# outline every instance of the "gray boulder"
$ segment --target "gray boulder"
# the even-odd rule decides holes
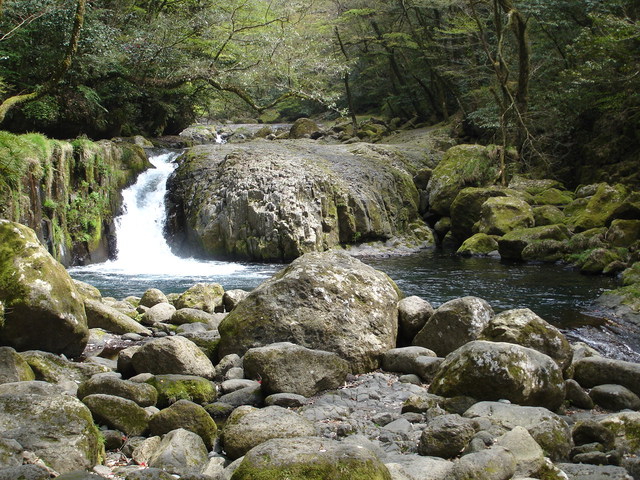
[[[535,350],[518,345],[498,342],[472,341],[446,357],[432,383],[430,390],[433,394],[451,397],[461,395],[469,396],[481,400],[495,400],[506,399],[521,405],[541,406],[554,410],[561,406],[565,397],[564,382],[561,370],[551,358]]]
[[[0,395],[9,394],[31,394],[48,396],[53,395],[60,395],[66,393],[63,387],[47,382],[35,380],[31,381],[23,381],[0,384]]]
[[[175,403],[152,416],[149,422],[149,430],[151,435],[162,435],[177,429],[184,429],[199,435],[207,448],[211,449],[215,441],[217,433],[217,426],[215,422],[203,407],[187,400],[179,400]]]
[[[77,394],[78,398],[82,400],[85,396],[95,394],[102,394],[113,395],[131,400],[141,407],[154,406],[158,398],[158,392],[151,385],[127,380],[123,380],[116,375],[110,374],[97,374],[79,385]]]
[[[487,199],[494,197],[504,197],[510,194],[510,190],[500,187],[492,186],[486,187],[468,187],[461,190],[457,195],[451,206],[451,231],[456,240],[460,242],[472,236],[473,232],[473,227],[480,217],[482,206]]]
[[[92,468],[96,464],[103,453],[98,430],[95,426],[89,409],[76,398],[68,395],[43,395],[19,393],[5,393],[0,396],[0,429],[4,438],[16,440],[26,450],[31,451],[57,472],[62,473]]]
[[[196,323],[200,323],[211,326],[219,324],[219,322],[215,316],[200,309],[188,308],[182,308],[175,311],[170,319],[169,323],[176,325],[180,325]]]
[[[249,378],[260,378],[262,382],[262,387],[266,395],[277,393],[293,393],[309,397],[315,395],[321,391],[335,389],[343,384],[349,371],[349,366],[347,362],[334,353],[318,350],[313,350],[286,342],[250,349],[245,353],[243,361],[245,375]]]
[[[152,307],[148,308],[144,313],[141,318],[141,324],[152,326],[158,323],[169,323],[173,315],[176,311],[176,307],[168,303],[158,303]]]
[[[249,295],[248,291],[240,289],[233,289],[225,291],[223,298],[223,304],[226,312],[231,312],[240,302]]]
[[[468,296],[446,302],[437,309],[426,324],[414,338],[413,344],[433,350],[439,356],[443,357],[469,342],[476,339],[494,315],[493,308],[484,300],[476,297]]]
[[[197,283],[178,296],[174,303],[176,309],[189,308],[202,310],[208,313],[213,313],[221,309],[224,290],[222,286],[216,283],[204,284],[206,283]]]
[[[608,384],[616,384],[624,386],[637,395],[640,395],[640,364],[596,356],[583,358],[574,363],[574,378],[582,387],[589,388],[599,385]]]
[[[150,288],[145,291],[140,299],[139,305],[150,308],[158,304],[163,303],[169,303],[167,298],[165,294],[160,290],[156,288]]]
[[[95,421],[100,424],[120,431],[130,436],[137,436],[141,435],[147,431],[149,423],[149,417],[146,411],[141,407],[131,400],[117,396],[102,394],[92,394],[84,397],[82,401],[88,407],[92,414]]]
[[[38,240],[34,231],[20,224],[0,219],[0,302],[4,307],[3,320],[0,329],[0,344],[13,347],[20,351],[31,349],[63,354],[69,357],[79,356],[86,346],[89,334],[83,300],[71,278],[63,266],[55,260]]]
[[[212,379],[215,372],[214,367],[210,360],[195,343],[181,336],[170,336],[155,339],[141,346],[133,355],[131,359],[135,371],[139,373],[193,375]]]
[[[368,449],[356,445],[324,438],[314,437],[298,437],[300,438],[271,439],[250,450],[236,469],[233,475],[233,480],[253,480],[256,471],[269,473],[274,478],[286,478],[290,480],[307,480],[311,478],[338,479],[342,478],[376,480],[391,480],[391,475],[385,466],[373,452]]]
[[[422,432],[418,449],[418,453],[422,455],[440,457],[449,459],[458,456],[465,448],[476,432],[472,420],[456,415],[447,414],[438,416],[429,422],[427,426]]]
[[[637,434],[640,430],[640,412],[621,412],[613,414],[607,415],[597,420],[599,423],[611,431],[615,435],[614,440],[616,449],[622,452],[627,453],[634,454],[640,451],[640,435]]]
[[[573,355],[573,351],[565,336],[556,328],[541,318],[528,308],[504,311],[492,318],[480,335],[480,339],[496,342],[513,343],[534,349],[551,357],[559,366],[564,371],[570,366]]]
[[[546,464],[544,451],[527,430],[527,429],[521,426],[517,426],[500,437],[496,441],[496,445],[502,446],[514,455],[516,462],[515,477],[539,477],[539,476]]]
[[[392,458],[385,458],[385,464],[391,474],[392,480],[441,480],[448,477],[453,467],[453,463],[446,460],[434,457],[426,457],[413,454],[392,455]]]
[[[0,469],[0,480],[50,480],[51,476],[50,470],[41,466],[33,464],[28,464]]]
[[[315,434],[315,428],[311,422],[295,412],[276,406],[269,406],[259,410],[249,406],[237,407],[225,423],[222,435],[223,446],[228,456],[233,459],[241,457],[254,447],[270,439],[311,436]]]
[[[410,345],[415,336],[424,326],[429,319],[434,314],[434,309],[429,302],[417,296],[412,296],[401,299],[398,305],[399,318],[398,321],[398,344]]]
[[[480,480],[508,480],[512,478],[516,471],[516,459],[512,452],[501,446],[496,445],[486,449],[463,456],[454,463],[452,471],[449,478],[456,480],[465,480],[469,479]]]
[[[412,346],[392,349],[384,353],[382,360],[382,367],[385,371],[408,374],[414,374],[424,379],[431,376],[428,372],[437,370],[437,367],[442,359],[437,359],[435,352],[424,347]],[[430,364],[432,368],[428,368]]]
[[[110,368],[93,363],[81,362],[73,362],[61,356],[52,353],[40,351],[26,351],[19,353],[29,365],[34,372],[37,380],[45,381],[51,383],[63,385],[71,382],[78,383],[87,380],[96,374],[112,372]]]
[[[18,466],[22,464],[21,454],[24,448],[16,441],[8,438],[0,437],[0,469]]]
[[[182,476],[200,473],[208,462],[208,453],[205,445],[200,436],[190,431],[183,429],[176,429],[164,436],[158,448],[149,459],[149,466]]]
[[[312,349],[321,349],[335,353],[348,361],[353,372],[368,371],[379,367],[379,359],[383,352],[396,346],[398,290],[393,281],[386,275],[343,253],[335,252],[305,254],[257,288],[227,316],[219,326],[221,337],[219,352],[221,357],[231,353],[244,354],[248,349],[278,342],[290,342]]]
[[[116,309],[100,301],[88,299],[84,301],[87,317],[87,321],[89,328],[101,328],[109,332],[117,334],[135,333],[146,336],[151,335],[151,331],[127,315]]]
[[[35,379],[35,374],[27,362],[11,347],[0,347],[0,384],[6,383],[26,381],[30,381]]]
[[[471,407],[464,413],[465,417],[472,418],[485,419],[496,425],[509,431],[518,426],[523,426],[542,448],[546,456],[555,461],[567,458],[573,444],[571,430],[567,423],[558,415],[544,408],[522,406],[497,402],[479,402]]]
[[[566,475],[569,480],[633,480],[625,468],[617,466],[603,465],[591,465],[580,463],[561,463],[556,466]]]
[[[640,398],[628,389],[620,385],[608,384],[603,385],[599,385],[591,389],[589,395],[595,404],[608,410],[617,411],[626,409],[633,410],[640,410]]]

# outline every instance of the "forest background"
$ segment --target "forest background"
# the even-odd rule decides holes
[[[309,0],[0,0],[0,128],[16,133],[36,131],[58,138],[175,134],[199,119],[291,121],[304,116],[345,117],[356,124],[362,115],[381,117],[391,127],[449,122],[462,140],[511,147],[523,168],[542,168],[545,174],[567,179],[576,165],[612,166],[627,183],[638,184],[637,161],[640,149],[640,4],[634,0]]]

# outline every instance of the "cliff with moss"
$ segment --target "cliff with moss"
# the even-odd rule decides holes
[[[113,219],[121,205],[120,190],[135,180],[137,174],[151,166],[142,147],[130,143],[106,141],[94,142],[84,139],[69,141],[53,140],[39,134],[14,135],[0,130],[0,217],[27,225],[35,231],[39,239],[56,259],[66,265],[91,263],[105,260],[115,252]]]

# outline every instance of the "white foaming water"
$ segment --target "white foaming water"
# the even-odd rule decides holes
[[[210,277],[223,276],[244,270],[246,267],[240,264],[216,261],[203,261],[190,258],[181,258],[173,254],[163,235],[165,220],[164,198],[166,191],[166,181],[176,167],[174,161],[178,154],[174,152],[158,154],[149,158],[154,167],[139,175],[136,183],[122,192],[124,213],[116,219],[117,259],[107,262],[74,269],[103,274],[139,275],[182,277]]]

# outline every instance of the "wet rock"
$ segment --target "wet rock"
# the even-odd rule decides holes
[[[513,197],[490,197],[482,205],[478,222],[474,226],[474,230],[478,233],[484,233],[488,235],[497,235],[501,236],[513,230],[520,228],[534,227],[534,218],[532,209],[528,203],[521,199]]]
[[[547,456],[554,460],[566,459],[573,445],[570,429],[566,422],[559,416],[544,408],[522,406],[497,402],[479,402],[465,412],[464,417],[479,419],[487,419],[493,424],[509,430],[517,426],[523,426],[542,448]]]
[[[11,347],[0,347],[0,384],[6,383],[26,381],[30,381],[35,379],[35,374],[27,362]]]
[[[574,363],[574,378],[582,387],[589,388],[599,385],[608,384],[618,384],[626,387],[637,395],[640,395],[640,364],[594,356],[582,359]]]
[[[214,375],[214,368],[210,360],[195,343],[181,336],[173,336],[155,339],[141,346],[133,355],[131,359],[135,371],[139,373],[193,375],[211,379]]]
[[[71,278],[63,266],[55,260],[39,242],[34,231],[20,224],[0,219],[0,244],[2,248],[0,258],[0,304],[4,305],[3,321],[0,330],[0,343],[15,348],[20,351],[31,349],[63,354],[69,357],[79,356],[86,346],[89,334],[83,300]]]
[[[418,449],[418,453],[422,455],[440,457],[449,459],[458,456],[465,448],[476,432],[472,421],[459,415],[441,415],[430,421],[427,426],[422,432]]]
[[[506,399],[521,405],[541,406],[554,410],[561,406],[565,398],[564,383],[561,370],[551,358],[535,350],[517,345],[498,342],[475,341],[467,344],[446,357],[432,383],[430,391],[438,395],[452,397],[460,394],[482,400],[495,400]]]
[[[174,304],[177,309],[188,308],[192,308],[202,310],[208,313],[213,313],[221,309],[224,290],[222,286],[216,283],[207,284],[203,283],[198,283],[191,287],[183,293],[175,300]]]
[[[343,442],[315,437],[300,437],[285,439],[271,439],[248,452],[233,474],[234,480],[251,480],[258,471],[262,475],[270,475],[274,478],[282,478],[286,477],[290,480],[307,480],[311,478],[342,478],[346,471],[351,479],[384,480],[392,480],[389,472],[382,462],[370,450]]]
[[[443,357],[469,342],[476,339],[494,315],[492,307],[484,300],[476,297],[467,296],[446,302],[437,309],[426,324],[414,338],[413,344],[433,350],[439,356]]]
[[[573,355],[573,351],[565,336],[556,328],[541,318],[528,308],[504,311],[492,318],[480,335],[480,339],[496,342],[503,342],[517,344],[534,349],[551,357],[561,369],[565,370],[570,366]]]
[[[141,407],[154,406],[158,398],[158,394],[155,388],[150,385],[121,379],[116,375],[108,374],[98,374],[83,382],[79,385],[77,395],[81,400],[88,395],[97,394],[102,394],[113,395],[131,400]]]
[[[263,391],[268,395],[275,393],[294,393],[309,397],[323,391],[337,388],[343,384],[349,371],[349,366],[347,362],[334,353],[318,350],[313,350],[286,342],[282,342],[248,350],[244,356],[243,362],[245,375],[250,378],[257,378],[261,379]]]
[[[428,301],[416,296],[410,296],[400,300],[398,304],[398,310],[399,314],[398,323],[398,344],[410,345],[414,337],[424,326],[434,312],[434,309]]]
[[[303,417],[296,413],[281,407],[273,406],[258,409],[248,406],[243,406],[236,409],[226,421],[222,434],[222,440],[225,451],[230,458],[235,459],[244,455],[254,447],[270,439],[277,438],[285,438],[311,436],[315,434],[315,430],[313,424]]]
[[[217,392],[214,384],[209,380],[202,377],[191,375],[166,374],[164,375],[156,375],[145,381],[157,391],[157,404],[159,408],[165,408],[179,400],[188,400],[201,405],[213,402],[217,396]]]
[[[177,402],[153,415],[149,421],[149,430],[151,435],[162,435],[177,429],[184,429],[199,435],[207,449],[211,449],[214,443],[217,433],[217,426],[212,418],[203,407],[187,400],[178,400]]]
[[[367,371],[378,367],[380,354],[395,346],[397,329],[397,311],[398,293],[395,285],[386,275],[343,253],[326,252],[307,254],[294,261],[286,268],[259,286],[224,319],[219,328],[221,339],[219,354],[223,356],[230,353],[243,354],[250,348],[262,346],[278,342],[290,342],[312,349],[321,349],[335,353],[348,361],[353,372]]]
[[[155,468],[161,469],[181,476],[193,473],[200,473],[208,461],[208,454],[207,449],[200,436],[190,431],[181,428],[172,431],[163,437],[158,449],[149,459],[149,466]]]
[[[95,421],[99,424],[119,430],[128,435],[136,436],[141,435],[146,432],[149,425],[149,417],[144,409],[131,400],[124,398],[111,395],[99,394],[92,394],[84,397],[82,401],[89,409]]]
[[[620,385],[606,384],[604,385],[599,385],[591,389],[589,395],[595,404],[608,410],[617,411],[626,409],[633,410],[640,410],[640,398],[628,389]]]

